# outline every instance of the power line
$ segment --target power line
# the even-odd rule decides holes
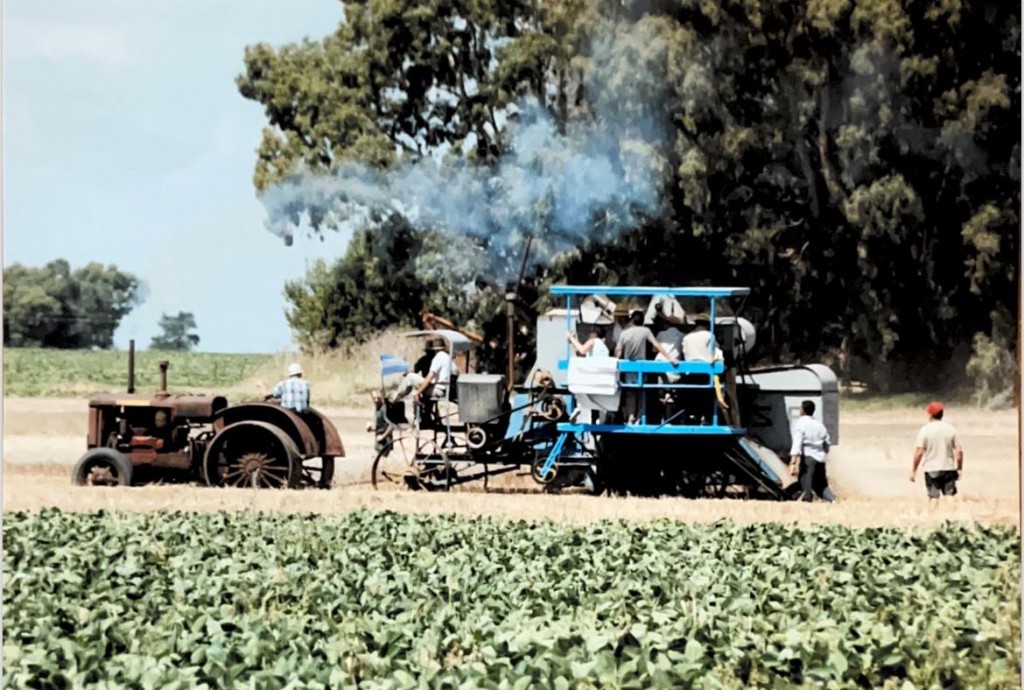
[[[49,316],[45,317],[28,319],[32,324],[47,323],[71,323],[69,322],[109,325],[118,325],[124,318],[89,316]],[[11,317],[5,314],[4,319],[5,323],[11,323]],[[18,319],[14,322],[23,321],[22,319]]]

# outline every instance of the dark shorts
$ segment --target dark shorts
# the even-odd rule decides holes
[[[938,498],[940,494],[948,496],[953,496],[957,494],[956,482],[959,475],[958,471],[925,472],[925,480],[928,496],[931,498]]]

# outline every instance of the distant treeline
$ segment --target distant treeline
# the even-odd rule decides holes
[[[347,256],[287,286],[291,323],[306,343],[332,346],[431,309],[486,333],[497,359],[502,350],[505,279],[515,274],[526,234],[537,237],[520,316],[529,319],[549,282],[744,285],[753,289],[745,312],[759,327],[758,355],[765,361],[824,359],[844,374],[886,389],[936,387],[971,372],[981,388],[1005,388],[1015,367],[1020,191],[1020,15],[1016,3],[823,0],[808,2],[460,2],[344,2],[346,20],[323,40],[282,47],[250,46],[238,84],[242,95],[263,105],[267,120],[253,178],[282,236],[308,223],[317,232],[351,221],[352,205],[372,207]],[[523,159],[529,141],[515,139],[516,123],[528,124],[519,105],[531,94],[552,126],[542,143],[561,157]],[[438,152],[447,152],[444,170],[417,177],[415,166]],[[331,172],[334,183],[316,182],[315,174]],[[649,181],[657,204],[642,194]],[[470,212],[478,230],[465,230]],[[405,189],[415,198],[391,199]]]
[[[119,270],[115,265],[103,266],[95,261],[73,271],[67,261],[59,259],[40,267],[29,267],[16,263],[4,268],[4,326],[3,343],[5,347],[43,347],[68,349],[112,347],[114,334],[123,318],[142,300],[142,283],[135,275]]]

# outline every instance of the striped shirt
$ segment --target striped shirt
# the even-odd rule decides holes
[[[301,413],[309,410],[310,404],[310,386],[306,380],[296,377],[291,377],[278,383],[272,391],[272,396],[281,400],[281,406]]]
[[[790,455],[803,456],[823,463],[830,446],[830,438],[827,430],[822,423],[807,415],[801,415],[794,424],[792,430],[792,445]]]

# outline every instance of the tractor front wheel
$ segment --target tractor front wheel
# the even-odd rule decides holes
[[[113,448],[100,447],[92,449],[85,453],[76,463],[72,471],[72,483],[79,486],[130,486],[133,478],[133,467],[125,455]]]

